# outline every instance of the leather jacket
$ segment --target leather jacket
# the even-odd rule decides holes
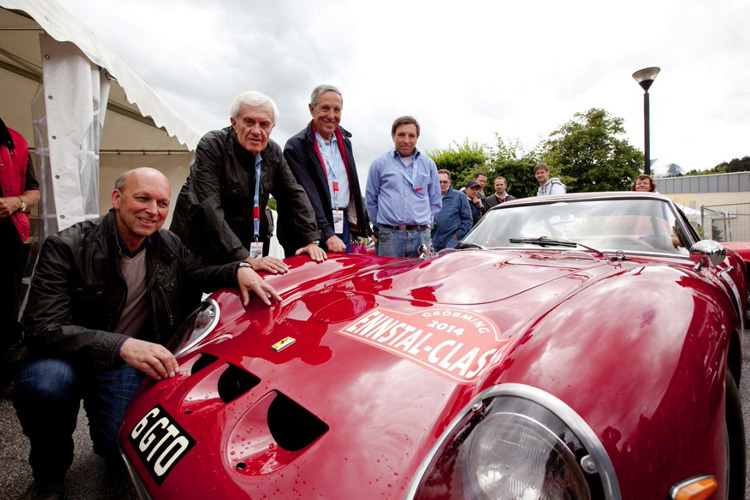
[[[250,244],[253,239],[253,212],[255,183],[254,154],[242,148],[232,126],[205,134],[197,146],[195,160],[190,168],[189,176],[178,197],[170,230],[178,234],[184,243],[208,262],[219,263],[242,260],[248,257]],[[285,160],[278,145],[270,139],[267,146],[261,153],[261,178],[259,188],[259,204],[260,220],[259,241],[264,242],[270,238],[269,225],[264,213],[270,194],[276,199],[279,216],[278,229],[292,236],[294,249],[300,248],[315,240],[320,240],[320,232],[317,228],[315,214],[304,190],[296,181]]]
[[[45,239],[32,281],[28,304],[24,317],[24,346],[19,359],[46,357],[59,358],[82,364],[95,371],[109,370],[121,365],[117,350],[125,335],[113,332],[125,304],[127,286],[119,270],[122,253],[117,239],[115,213],[112,209],[106,216],[77,224]],[[151,236],[146,252],[146,272],[147,294],[151,307],[150,317],[141,339],[166,345],[197,304],[200,297],[199,290],[211,290],[236,285],[236,263],[219,266],[206,266],[182,244],[177,236],[163,229]]]

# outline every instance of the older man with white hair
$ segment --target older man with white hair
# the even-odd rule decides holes
[[[230,126],[207,133],[199,142],[189,176],[177,199],[174,217],[170,229],[181,237],[184,243],[208,262],[219,263],[243,260],[251,264],[254,270],[274,273],[285,273],[288,267],[279,259],[267,256],[271,233],[270,226],[265,210],[270,194],[276,199],[279,216],[279,228],[292,238],[290,244],[296,254],[307,253],[313,260],[324,261],[327,255],[318,245],[321,235],[316,224],[315,214],[305,192],[295,179],[285,160],[279,145],[269,138],[278,118],[278,109],[271,98],[257,91],[249,91],[236,96],[230,108]]]

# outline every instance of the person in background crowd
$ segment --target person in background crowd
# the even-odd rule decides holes
[[[315,212],[317,225],[322,234],[321,247],[330,252],[351,252],[352,237],[367,238],[369,225],[364,212],[357,171],[352,151],[351,134],[340,126],[343,104],[343,98],[339,89],[330,85],[319,85],[312,92],[311,101],[308,105],[312,120],[307,127],[288,140],[284,148],[284,156],[297,181],[304,189]]]
[[[454,248],[473,226],[473,222],[468,197],[451,187],[451,176],[449,171],[441,168],[438,173],[442,198],[442,209],[435,218],[435,223],[431,234],[434,253],[446,248]]]
[[[469,201],[474,204],[478,208],[483,211],[485,210],[484,202],[485,198],[484,188],[485,188],[488,178],[487,174],[484,172],[475,172],[473,176],[472,180],[479,184],[480,188],[477,192],[476,196]],[[465,187],[460,188],[460,192],[465,193]]]
[[[537,192],[537,196],[542,196],[564,194],[566,193],[566,186],[561,182],[559,178],[550,178],[550,171],[549,166],[545,163],[537,164],[534,169],[535,176],[539,184],[539,188]]]
[[[494,185],[495,193],[485,198],[484,203],[485,212],[491,208],[499,204],[516,199],[514,196],[507,193],[507,182],[505,178],[501,176],[497,176],[494,181]]]
[[[278,119],[278,111],[273,99],[259,92],[249,91],[236,96],[230,107],[230,126],[223,129],[209,132],[200,140],[188,178],[177,199],[174,216],[170,229],[182,239],[185,244],[209,263],[225,263],[243,259],[256,270],[275,274],[287,272],[287,265],[279,259],[267,256],[270,240],[267,216],[263,216],[270,194],[276,199],[279,216],[276,229],[287,255],[307,254],[318,263],[326,259],[326,253],[319,247],[320,233],[316,225],[315,215],[305,191],[296,181],[283,156],[280,147],[269,137]]]
[[[240,261],[217,266],[205,266],[197,256],[184,247],[177,236],[161,228],[168,214],[171,192],[170,183],[164,175],[152,168],[140,168],[125,173],[118,178],[111,196],[113,210],[98,219],[82,222],[49,237],[44,242],[31,284],[28,305],[24,315],[24,349],[18,354],[20,365],[13,389],[14,404],[21,425],[31,444],[30,462],[34,479],[26,498],[62,498],[64,478],[73,460],[73,436],[82,399],[87,413],[94,451],[114,463],[120,463],[117,434],[126,410],[144,375],[158,380],[174,377],[178,367],[175,357],[166,347],[193,309],[183,298],[183,286],[188,283],[207,291],[239,285],[244,305],[249,303],[251,291],[268,305],[281,299],[274,289],[256,274],[247,263]]]
[[[484,213],[484,206],[480,204],[481,208],[476,205],[471,201],[477,198],[477,193],[481,187],[477,182],[472,180],[466,185],[464,193],[470,204],[471,213],[473,222],[472,226],[476,224],[483,215]]]
[[[13,129],[8,128],[0,118],[0,356],[0,388],[4,395],[9,395],[10,375],[8,367],[10,362],[9,355],[10,347],[21,339],[21,327],[18,321],[20,302],[21,283],[25,265],[25,257],[23,243],[29,237],[30,227],[28,215],[29,208],[37,204],[40,198],[37,181],[27,143],[23,137]]]
[[[646,174],[642,174],[637,177],[635,181],[631,186],[631,191],[652,192],[656,192],[656,185],[651,176]]]
[[[422,243],[429,249],[430,243],[430,227],[434,218],[443,206],[436,165],[433,160],[419,152],[416,146],[421,129],[416,119],[410,116],[401,116],[394,121],[391,133],[395,148],[383,154],[372,162],[369,170],[366,191],[366,205],[373,224],[377,226],[378,255],[397,257],[416,257]]]

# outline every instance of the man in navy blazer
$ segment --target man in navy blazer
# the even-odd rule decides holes
[[[351,253],[352,238],[368,236],[369,226],[363,207],[361,192],[349,132],[339,126],[343,105],[343,98],[339,89],[330,85],[319,85],[312,92],[309,107],[312,119],[308,126],[286,142],[283,154],[298,183],[304,188],[315,212],[318,228],[323,235],[319,245],[327,252]]]

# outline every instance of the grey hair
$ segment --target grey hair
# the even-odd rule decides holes
[[[247,91],[238,95],[232,102],[230,109],[230,116],[236,120],[238,120],[240,108],[243,104],[250,107],[261,107],[266,106],[271,109],[273,117],[273,124],[276,124],[279,114],[278,109],[274,101],[266,95],[257,91]]]
[[[317,105],[320,96],[325,93],[330,91],[334,92],[338,94],[341,100],[342,108],[343,106],[343,96],[340,90],[336,87],[332,85],[325,84],[321,84],[314,88],[311,94],[311,103],[314,109]]]
[[[127,179],[132,172],[133,170],[132,169],[123,173],[115,179],[114,189],[119,190],[117,191],[123,192],[127,181]]]

